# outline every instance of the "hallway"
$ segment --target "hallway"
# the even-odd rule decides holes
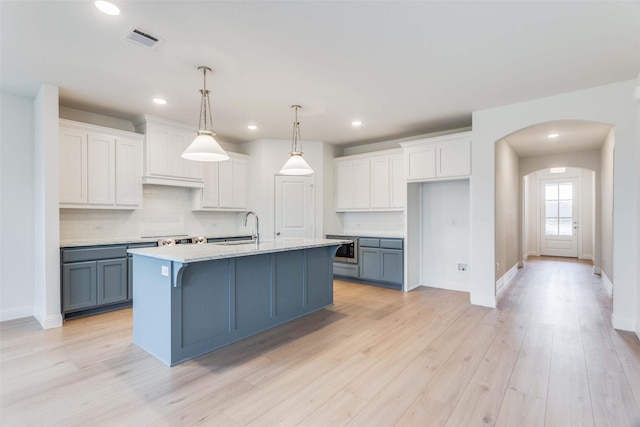
[[[600,278],[592,273],[592,264],[575,259],[548,257],[530,257],[513,281],[498,291],[497,302],[500,315],[528,325],[527,331],[519,357],[521,361],[538,361],[529,365],[533,382],[522,388],[516,384],[517,391],[526,393],[521,398],[524,402],[536,400],[533,395],[546,400],[546,425],[640,426],[640,343],[634,333],[615,331],[611,325],[611,299],[604,289]],[[545,402],[540,401],[540,409],[545,408]]]

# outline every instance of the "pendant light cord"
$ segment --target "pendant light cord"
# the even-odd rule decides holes
[[[207,123],[207,113],[208,111],[209,126],[212,126],[212,115],[210,101],[210,92],[206,87],[206,77],[207,71],[212,71],[207,67],[199,67],[203,72],[203,89],[200,91],[202,96],[200,109],[199,124],[199,130],[209,130]]]

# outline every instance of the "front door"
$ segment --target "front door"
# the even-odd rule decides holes
[[[281,176],[279,175],[275,177],[275,210],[274,214],[275,222],[275,238],[310,238],[314,237],[315,202],[314,178],[309,176]]]
[[[541,180],[540,194],[541,198],[541,255],[568,257],[578,257],[578,222],[577,218],[578,198],[577,180],[573,178],[561,178],[559,179],[549,179]]]

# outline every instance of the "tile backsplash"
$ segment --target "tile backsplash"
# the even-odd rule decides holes
[[[400,236],[404,235],[404,212],[346,212],[342,214],[343,234],[359,236],[388,236],[386,235]]]
[[[226,233],[237,234],[252,231],[242,227],[243,212],[191,212],[191,189],[187,188],[155,185],[144,185],[143,190],[143,209],[135,210],[79,209],[60,209],[60,241],[66,241],[96,239],[113,239],[122,238],[127,239],[154,236],[181,235],[218,235]]]

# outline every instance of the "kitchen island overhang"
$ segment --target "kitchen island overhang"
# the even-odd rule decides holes
[[[128,250],[133,256],[133,342],[169,366],[175,365],[333,304],[333,260],[336,250],[344,241],[327,239],[284,239],[273,242],[234,244],[210,244],[134,249]]]

